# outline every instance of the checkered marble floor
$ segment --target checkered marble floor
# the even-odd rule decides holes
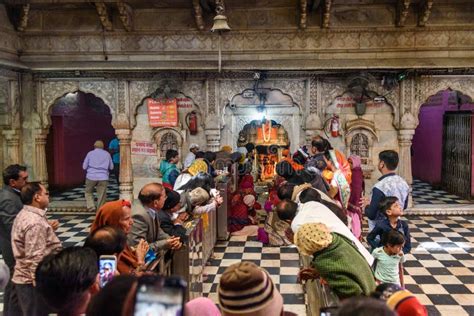
[[[430,184],[416,179],[413,179],[412,190],[413,201],[415,205],[418,204],[467,204],[474,203],[474,199],[473,201],[466,200],[460,197],[442,190],[437,190],[433,188]]]
[[[407,289],[411,291],[426,305],[430,315],[474,315],[474,216],[410,216],[408,220],[412,236],[412,253],[407,255],[407,261],[405,265],[405,281]],[[305,301],[301,286],[295,282],[299,264],[296,248],[290,247],[267,247],[256,241],[254,237],[232,237],[229,241],[219,242],[214,249],[214,257],[209,262],[205,270],[207,277],[204,284],[204,294],[217,302],[217,285],[221,275],[226,267],[241,260],[250,260],[267,269],[283,296],[286,310],[294,312],[298,315],[305,315]],[[61,222],[58,231],[58,235],[64,246],[82,245],[94,216],[90,214],[64,214],[54,213],[47,215],[52,219],[57,219]],[[4,308],[0,302],[0,311]],[[0,292],[0,300],[3,301]]]
[[[85,201],[85,185],[62,192],[51,192],[51,201]],[[119,187],[117,183],[113,178],[109,182],[107,189],[107,201],[111,201],[119,199]],[[95,198],[96,196],[95,192],[94,194]]]

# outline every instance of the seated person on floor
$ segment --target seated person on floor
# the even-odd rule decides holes
[[[230,215],[228,219],[229,232],[233,233],[242,230],[246,226],[251,225],[255,225],[256,221],[249,213],[249,208],[244,202],[244,198],[242,198],[242,195],[237,193],[232,197],[231,204]],[[253,199],[253,203],[255,203],[255,198],[251,195],[246,195],[248,204],[252,201],[251,196]]]
[[[376,248],[372,253],[372,254],[375,259],[375,279],[381,283],[390,283],[399,285],[401,284],[400,271],[400,263],[404,263],[406,259],[402,251],[402,248],[405,242],[403,234],[395,230],[386,231],[382,236],[382,241],[383,247]]]
[[[383,198],[379,205],[380,212],[384,214],[385,218],[381,220],[376,221],[376,225],[374,229],[369,233],[367,237],[367,241],[373,249],[377,248],[382,246],[381,240],[382,234],[393,229],[398,231],[403,234],[405,239],[405,243],[403,247],[403,253],[405,254],[410,253],[411,249],[411,241],[409,229],[408,224],[404,221],[399,218],[403,215],[403,209],[399,202],[397,198],[392,196]]]
[[[309,223],[301,226],[294,236],[294,241],[300,253],[304,255],[313,257],[311,268],[303,268],[300,272],[300,279],[305,280],[320,277],[325,281],[333,292],[341,299],[348,298],[359,295],[368,295],[375,290],[376,286],[375,280],[370,266],[354,245],[345,237],[336,233],[331,233],[326,225],[319,223]]]
[[[291,229],[287,234],[288,239],[293,240],[292,234],[296,234],[302,225],[309,223],[322,223],[333,233],[337,233],[348,239],[358,249],[360,253],[366,260],[369,265],[372,265],[374,260],[372,256],[362,244],[352,233],[348,227],[330,210],[327,207],[320,203],[312,201],[301,204],[298,208],[298,204],[290,200],[283,200],[276,206],[276,211],[280,219],[286,221],[291,225]]]
[[[188,219],[188,215],[185,211],[179,212],[182,208],[182,205],[180,201],[180,195],[175,191],[166,188],[166,199],[163,207],[157,214],[160,224],[161,229],[170,236],[179,237],[182,242],[187,241],[186,230],[183,226],[184,222]]]

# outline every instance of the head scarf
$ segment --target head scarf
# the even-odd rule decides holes
[[[359,156],[355,155],[350,155],[348,159],[352,160],[352,166],[353,170],[355,168],[360,168],[361,166],[361,158]]]
[[[221,151],[229,153],[232,153],[232,147],[228,145],[225,145],[221,147]]]
[[[192,143],[191,145],[190,143],[189,150],[195,149],[199,149],[199,145],[195,143]]]
[[[251,207],[254,205],[256,200],[254,196],[250,194],[244,196],[243,201],[246,206]]]
[[[420,303],[420,302],[410,291],[406,290],[402,290],[397,292],[396,292],[387,300],[387,304],[389,308],[393,310],[400,316],[427,316],[428,314],[426,309],[424,305]]]
[[[327,226],[321,223],[309,223],[303,225],[299,228],[294,236],[294,242],[301,254],[311,256],[315,253],[328,247],[332,242],[333,238]]]
[[[197,175],[200,172],[207,173],[208,169],[208,167],[204,160],[201,157],[200,159],[196,159],[190,166],[188,169],[188,173],[192,175],[193,176]]]
[[[222,316],[219,310],[215,304],[211,299],[203,297],[200,297],[193,299],[185,304],[185,316]]]
[[[100,208],[91,226],[90,232],[92,233],[98,229],[102,227],[107,225],[121,229],[120,222],[122,215],[123,209],[122,211],[123,206],[131,207],[130,202],[125,200],[117,200],[115,201],[107,202]]]
[[[132,207],[131,206],[130,202],[125,200],[118,200],[105,203],[99,210],[91,226],[91,233],[104,226],[108,225],[122,230],[120,223],[124,206]],[[138,259],[135,253],[127,243],[125,247],[120,255],[117,267],[118,271],[122,274],[129,274],[131,270],[135,269],[138,265]]]

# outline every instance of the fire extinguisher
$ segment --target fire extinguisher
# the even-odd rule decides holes
[[[334,137],[338,137],[339,135],[339,128],[340,124],[339,122],[339,118],[337,115],[333,115],[330,121],[330,128],[331,136]]]
[[[198,131],[198,123],[197,119],[198,119],[197,113],[196,111],[192,111],[186,115],[185,121],[187,126],[189,130],[191,135],[196,135]]]

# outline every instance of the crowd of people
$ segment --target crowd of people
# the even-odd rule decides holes
[[[317,136],[308,151],[304,146],[292,155],[287,150],[275,169],[277,174],[268,189],[268,199],[260,205],[252,174],[252,148],[233,153],[230,147],[224,146],[220,152],[201,152],[198,145],[192,144],[182,170],[178,167],[180,158],[177,151],[169,149],[160,165],[163,183],[149,183],[142,187],[135,201],[119,200],[100,204],[83,247],[63,248],[56,234],[60,222],[48,219],[49,192],[45,186],[37,182],[28,182],[28,170],[22,165],[11,165],[3,171],[4,188],[0,192],[0,245],[6,267],[0,268],[0,285],[5,286],[4,315],[42,315],[52,312],[61,315],[133,315],[136,293],[140,279],[158,272],[156,263],[170,258],[170,252],[182,249],[187,242],[187,223],[200,217],[205,228],[209,212],[215,211],[224,201],[215,188],[215,177],[227,175],[232,165],[239,165],[238,190],[229,197],[228,230],[234,234],[255,234],[263,243],[270,243],[269,232],[259,226],[257,213],[273,214],[285,225],[284,239],[297,247],[301,255],[311,257],[311,267],[301,268],[299,280],[320,279],[340,300],[339,315],[364,315],[373,310],[383,315],[426,315],[426,310],[411,293],[403,289],[403,275],[402,264],[411,247],[408,225],[400,219],[407,204],[408,184],[394,172],[398,164],[398,154],[390,150],[380,152],[378,168],[383,175],[374,186],[371,199],[363,197],[364,183],[360,157],[355,156],[345,157],[340,151],[334,150],[326,139]],[[210,300],[200,297],[185,304],[186,315],[293,315],[284,311],[282,297],[266,271],[252,263],[243,261],[227,268],[221,277],[218,289],[219,308]],[[109,265],[103,269],[97,265],[101,257],[116,258],[116,266]],[[365,215],[370,221],[368,237],[362,235],[362,220]],[[102,168],[108,172],[113,169],[115,161],[105,159]],[[364,247],[362,239],[367,238],[371,252]],[[115,277],[110,278],[110,269],[114,269]],[[96,150],[104,146],[96,142]],[[402,308],[412,314],[402,314]],[[103,284],[98,280],[107,279]]]

